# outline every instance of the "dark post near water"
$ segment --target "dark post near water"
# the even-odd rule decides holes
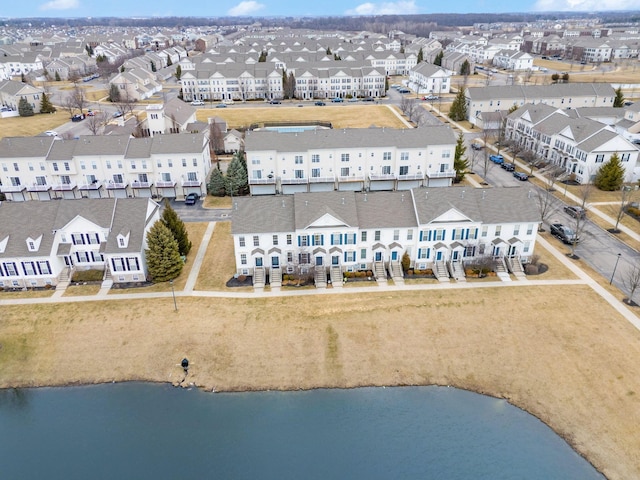
[[[186,375],[188,372],[189,362],[187,358],[183,358],[181,365]]]
[[[610,281],[610,285],[612,284],[616,271],[621,255],[621,253],[618,253],[617,256],[613,271]]]

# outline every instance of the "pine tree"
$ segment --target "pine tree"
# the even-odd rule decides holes
[[[225,184],[226,194],[231,196],[235,195],[237,196],[245,193],[248,189],[248,181],[246,167],[244,161],[242,152],[237,152],[233,157],[228,167],[225,179]]]
[[[109,91],[108,98],[112,103],[116,103],[120,101],[120,91],[117,86],[117,85],[112,83],[110,86]]]
[[[620,108],[624,106],[625,99],[622,92],[621,87],[617,87],[619,88],[615,90],[615,96],[613,106],[615,108]]]
[[[418,53],[417,60],[417,62],[418,64],[422,62],[424,60],[423,55],[423,51],[421,47]]]
[[[59,72],[56,71],[55,74],[55,81],[57,81],[57,82],[61,81],[61,76],[60,78]]]
[[[450,109],[449,116],[452,120],[457,121],[461,121],[467,119],[467,110],[465,94],[465,88],[461,87],[458,92],[452,104]]]
[[[157,283],[172,280],[179,276],[184,264],[180,255],[178,243],[173,236],[171,232],[162,221],[157,221],[148,232],[147,237],[147,243],[148,247],[145,251],[145,255],[149,274],[152,280]]]
[[[469,167],[468,159],[465,155],[466,151],[466,147],[464,143],[464,138],[462,133],[460,133],[457,140],[454,157],[454,163],[453,165],[456,172],[455,182],[458,183],[463,179]]]
[[[156,65],[154,61],[151,61],[150,63],[150,67],[152,72],[156,72]]]
[[[225,195],[225,180],[224,176],[219,167],[215,167],[211,173],[209,181],[207,186],[208,192],[211,196],[224,197]]]
[[[45,91],[42,94],[41,100],[40,113],[52,113],[56,112],[56,109],[50,101]]]
[[[182,70],[180,65],[179,64],[176,68],[176,70],[175,75],[177,80],[180,80],[181,78]]]
[[[434,65],[442,66],[442,61],[444,54],[442,50],[436,55],[436,56],[434,60]]]
[[[604,191],[616,191],[621,189],[624,180],[625,170],[617,153],[614,153],[607,162],[604,163],[597,172],[594,181],[597,188]]]
[[[28,103],[28,101],[23,97],[19,99],[18,109],[19,115],[22,117],[27,117],[32,116],[34,115],[34,111],[32,105]]]
[[[172,66],[173,64],[172,60],[170,56],[167,56],[167,66]]]
[[[180,255],[185,256],[189,253],[192,245],[188,237],[188,234],[184,222],[179,217],[173,208],[169,204],[168,200],[165,200],[164,207],[161,219],[164,224],[171,232],[178,245]]]
[[[470,75],[470,64],[468,60],[465,60],[462,64],[460,68],[460,75],[466,76]]]

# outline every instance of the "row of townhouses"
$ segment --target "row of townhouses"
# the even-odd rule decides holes
[[[183,196],[189,193],[206,194],[206,177],[210,169],[210,160],[208,142],[204,134],[185,134],[178,134],[139,138],[122,135],[96,136],[82,136],[77,139],[68,140],[45,136],[35,137],[11,137],[0,139],[0,190],[8,199],[13,201],[88,198],[165,197],[171,198]]]
[[[146,247],[146,233],[159,218],[159,204],[149,199],[112,199],[86,199],[77,201],[39,202],[16,203],[12,202],[1,202],[0,210],[0,289],[15,289],[54,286],[59,282],[70,278],[74,270],[99,269],[105,271],[105,280],[115,283],[145,281],[147,277],[144,251]]]
[[[542,104],[523,106],[509,115],[506,120],[505,137],[516,141],[525,148],[534,152],[541,158],[561,167],[569,174],[573,174],[579,183],[591,183],[599,168],[615,154],[619,157],[625,170],[625,182],[637,182],[640,178],[640,151],[636,145],[617,133],[613,127],[589,118],[577,117],[574,110],[567,111]]]
[[[251,195],[288,194],[299,192],[385,190],[401,190],[424,186],[450,186],[455,176],[453,165],[456,141],[456,136],[448,126],[438,125],[409,129],[374,128],[362,129],[318,129],[295,132],[259,131],[248,132],[245,138],[245,150]]]
[[[472,262],[480,257],[490,257],[497,261],[510,260],[525,262],[533,255],[540,216],[533,193],[526,187],[475,189],[464,187],[445,188],[417,188],[406,191],[363,193],[347,192],[299,193],[288,196],[268,196],[234,198],[232,231],[237,275],[256,275],[261,272],[274,278],[283,273],[307,273],[311,270],[337,269],[341,272],[364,270],[380,271],[377,265],[396,268],[406,252],[416,269],[437,269],[439,264]]]

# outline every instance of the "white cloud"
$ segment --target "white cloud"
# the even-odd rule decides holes
[[[69,9],[78,8],[80,5],[78,0],[53,0],[43,4],[38,8],[41,10],[65,10]]]
[[[416,5],[414,0],[401,1],[396,2],[370,3],[370,2],[361,4],[352,9],[346,11],[345,14],[350,15],[380,15],[403,14],[414,14],[419,13],[419,7]]]
[[[233,16],[246,16],[251,15],[265,8],[265,5],[257,2],[253,0],[243,1],[228,11],[228,15]]]
[[[590,12],[620,10],[636,10],[638,5],[636,0],[537,0],[533,6],[533,10],[538,11],[577,11]]]

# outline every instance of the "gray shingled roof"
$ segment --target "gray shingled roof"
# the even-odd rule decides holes
[[[535,193],[528,187],[512,187],[485,189],[477,189],[465,187],[450,187],[448,188],[420,188],[412,190],[419,224],[427,224],[453,208],[457,210],[475,222],[491,224],[522,222],[539,222],[539,212],[536,204]]]
[[[524,100],[555,97],[557,98],[568,97],[575,97],[591,95],[602,97],[612,97],[616,94],[610,84],[594,83],[596,84],[580,83],[571,83],[569,84],[554,84],[541,86],[531,85],[527,85],[471,87],[467,89],[468,95],[471,101],[486,101],[498,99],[511,99]]]
[[[165,135],[161,135],[153,137],[151,152],[155,154],[190,153],[201,153],[204,147],[204,139],[203,134],[185,134]]]
[[[332,192],[302,193],[297,193],[294,195],[295,221],[295,226],[296,230],[303,230],[326,214],[333,216],[340,222],[348,226],[358,228],[359,226],[358,212],[356,208],[355,197],[355,192],[350,192],[334,191]]]
[[[295,229],[293,201],[295,200],[293,196],[258,196],[254,197],[238,197],[233,200],[233,211],[232,234],[284,232],[293,232]]]
[[[413,205],[412,197],[410,191],[395,191],[391,192],[378,192],[371,194],[356,194],[356,203],[358,211],[360,229],[406,227],[417,226]]]
[[[0,139],[0,158],[40,157],[46,157],[52,146],[52,144],[57,141],[52,137],[44,136],[38,137],[8,137]]]
[[[116,199],[115,210],[113,216],[111,233],[108,238],[104,249],[104,253],[130,253],[141,252],[144,239],[145,228],[153,214],[160,207],[156,203],[153,210],[149,215],[147,211],[149,204],[148,199],[142,198],[128,198],[126,199]],[[129,234],[129,241],[127,247],[123,248],[118,246],[117,236],[121,233],[124,234]]]

